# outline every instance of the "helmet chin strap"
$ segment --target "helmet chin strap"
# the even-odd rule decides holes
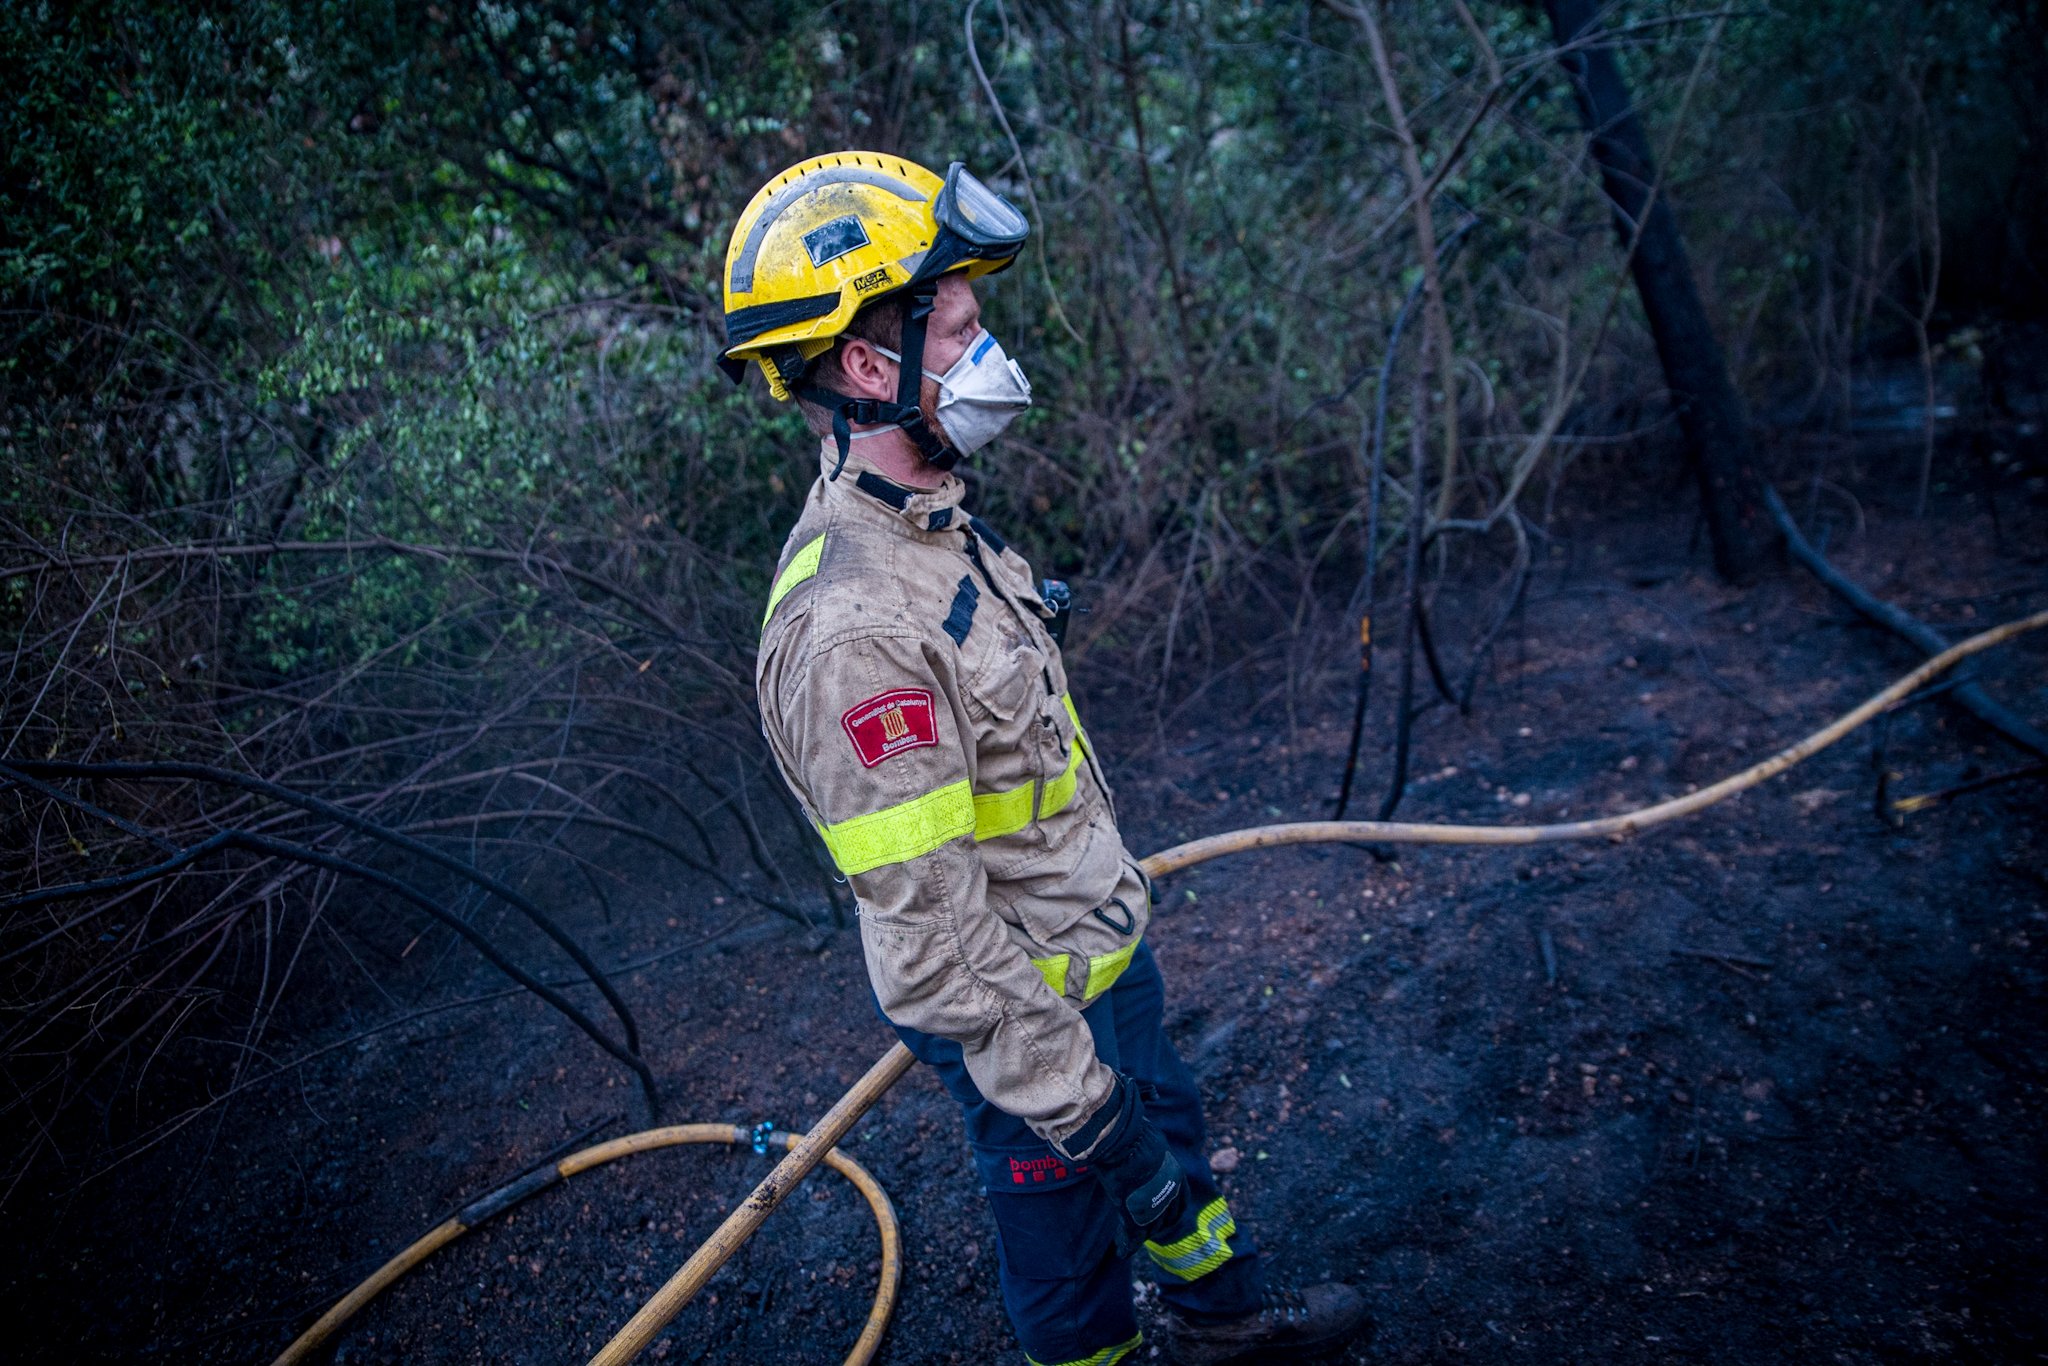
[[[835,480],[842,471],[850,450],[851,423],[891,423],[906,433],[927,463],[942,471],[950,470],[958,460],[958,453],[944,444],[923,413],[920,401],[926,333],[936,291],[936,280],[911,285],[902,337],[896,400],[857,399],[812,385],[798,391],[798,397],[832,411],[832,430],[837,449],[837,462],[828,478]]]

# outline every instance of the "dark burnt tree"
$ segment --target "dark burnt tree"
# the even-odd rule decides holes
[[[1767,543],[1745,412],[1696,286],[1667,187],[1660,187],[1648,140],[1612,50],[1597,39],[1595,0],[1544,0],[1566,68],[1650,328],[1699,487],[1716,569],[1724,579],[1739,582],[1754,576]]]

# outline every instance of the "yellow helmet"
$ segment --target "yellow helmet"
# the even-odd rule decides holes
[[[929,302],[941,275],[962,269],[970,280],[1003,269],[1013,261],[1028,235],[1028,223],[1016,209],[955,162],[942,178],[912,161],[872,152],[848,151],[811,158],[788,169],[759,189],[735,225],[726,257],[724,284],[726,347],[722,364],[737,382],[750,359],[759,365],[777,401],[804,396],[833,410],[836,431],[843,433],[846,421],[897,421],[934,460],[943,447],[915,415]],[[884,405],[800,386],[812,361],[829,349],[862,305],[905,289],[913,296],[906,322],[898,401]]]

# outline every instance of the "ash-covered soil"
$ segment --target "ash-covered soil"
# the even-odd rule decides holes
[[[1312,848],[1240,856],[1166,879],[1152,937],[1169,982],[1169,1027],[1201,1078],[1228,1194],[1285,1279],[1350,1278],[1371,1293],[1379,1335],[1342,1361],[2032,1361],[2048,1353],[2048,1233],[2043,1231],[2048,1065],[2048,813],[2039,776],[1954,798],[1891,828],[1873,814],[1873,732],[1867,730],[1741,799],[1631,841],[1508,850]],[[94,1182],[14,1192],[4,1298],[12,1361],[265,1363],[324,1307],[406,1241],[608,1116],[613,1134],[645,1123],[628,1080],[535,1002],[520,998],[440,1013],[333,1049]],[[1622,494],[1563,523],[1467,717],[1442,704],[1420,716],[1403,819],[1532,823],[1621,811],[1718,778],[1805,734],[1911,667],[1911,651],[1858,621],[1797,570],[1741,592],[1717,586],[1688,542],[1691,498],[1663,489]],[[771,1158],[699,1147],[636,1157],[560,1186],[446,1250],[368,1309],[339,1339],[340,1363],[583,1362],[766,1172]],[[855,935],[760,921],[625,980],[675,1120],[808,1124],[891,1042],[870,1008]],[[1170,708],[1120,690],[1078,661],[1076,691],[1115,781],[1128,841],[1140,853],[1232,827],[1328,815],[1347,736],[1349,677],[1332,671],[1316,708],[1284,704],[1282,657],[1247,639],[1253,663]],[[908,1268],[884,1363],[1016,1361],[996,1295],[994,1246],[950,1100],[914,1071],[844,1145],[885,1183],[901,1216]],[[868,1310],[879,1244],[863,1203],[843,1180],[823,1172],[797,1194],[649,1353],[657,1361],[839,1362]],[[1982,500],[1955,494],[1925,523],[1862,487],[1861,529],[1840,517],[1829,552],[1868,584],[1956,636],[2048,604],[2043,502],[2018,485],[2003,493],[1996,546]],[[1893,718],[1882,758],[1896,793],[1938,790],[2026,762],[1974,723],[1933,703]],[[601,961],[627,960],[717,925],[730,908],[657,886],[638,912],[587,933]],[[2035,637],[1983,664],[1984,686],[2022,713],[2048,720],[2048,641]],[[1386,789],[1394,657],[1386,649],[1355,814],[1370,814]],[[1451,669],[1489,571],[1439,604]],[[421,1001],[378,1004],[299,1048],[332,1044]]]

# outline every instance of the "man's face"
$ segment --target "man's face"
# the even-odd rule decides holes
[[[938,383],[929,376],[943,374],[955,364],[980,335],[980,307],[972,285],[958,272],[942,277],[935,292],[932,312],[928,317],[922,368],[929,373],[921,381],[920,406],[930,426],[949,447],[952,443],[937,422]],[[862,340],[851,340],[841,363],[850,393],[858,397],[894,399],[899,367]]]
[[[939,384],[930,375],[943,375],[962,357],[980,334],[980,307],[972,286],[962,274],[954,273],[941,278],[927,326],[923,368],[927,373],[921,380],[920,406],[928,425],[949,449],[955,444],[938,421]]]
[[[980,332],[980,308],[972,285],[958,272],[942,277],[935,295],[933,311],[928,320],[923,368],[935,374],[943,374],[957,362]],[[936,400],[936,386],[928,377],[924,383],[931,387],[932,402]]]

